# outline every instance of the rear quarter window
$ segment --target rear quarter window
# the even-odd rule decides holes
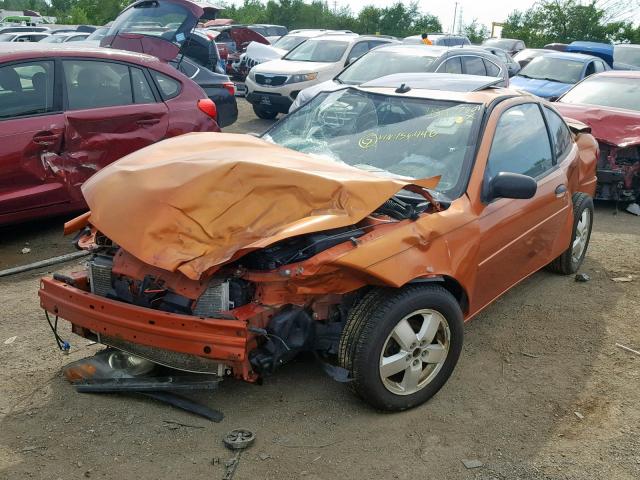
[[[154,70],[150,70],[152,76],[154,80],[157,85],[164,100],[168,100],[174,98],[180,94],[182,87],[181,83],[175,79]]]

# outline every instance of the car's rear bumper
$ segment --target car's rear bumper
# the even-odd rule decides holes
[[[224,364],[234,368],[234,373],[246,380],[253,380],[247,359],[247,348],[252,336],[247,330],[246,321],[223,319],[203,318],[160,311],[136,306],[98,296],[52,278],[42,278],[40,286],[39,293],[41,308],[72,323],[74,332],[89,338],[102,337],[115,339],[122,344],[145,346],[158,350],[178,353]],[[106,341],[102,343],[112,344],[113,342]]]

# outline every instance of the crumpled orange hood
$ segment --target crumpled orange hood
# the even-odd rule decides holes
[[[384,177],[343,164],[313,157],[246,135],[215,133],[194,133],[161,142],[129,155],[101,170],[84,184],[82,191],[91,210],[89,222],[127,251],[144,262],[171,271],[179,271],[191,279],[197,280],[209,269],[243,253],[297,235],[346,226],[359,222],[401,189],[410,184],[431,188],[436,186],[438,178],[408,182]]]

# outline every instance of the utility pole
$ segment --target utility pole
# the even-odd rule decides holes
[[[453,24],[452,23],[451,33],[453,34],[455,33],[455,29],[457,12],[458,2],[455,2],[454,7]]]

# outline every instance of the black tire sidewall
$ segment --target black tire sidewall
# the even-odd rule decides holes
[[[270,110],[265,109],[262,107],[258,105],[253,105],[253,108],[254,112],[259,118],[267,120],[275,119],[277,116],[277,112],[274,112]]]
[[[460,355],[463,342],[463,316],[460,308],[453,295],[441,287],[427,288],[414,288],[397,296],[388,308],[381,309],[382,313],[375,321],[375,328],[370,329],[357,350],[354,360],[354,374],[356,378],[356,391],[369,403],[384,410],[402,410],[416,406],[424,402],[440,390],[453,371]],[[442,314],[448,322],[450,331],[450,348],[446,361],[434,379],[420,391],[410,395],[398,395],[389,391],[382,382],[379,371],[380,354],[387,338],[400,320],[411,313],[421,309],[433,309]]]
[[[593,225],[594,215],[594,209],[593,200],[585,194],[579,194],[574,199],[574,223],[570,246],[568,251],[571,273],[577,272],[584,260],[588,249]],[[581,256],[577,261],[574,261],[572,249],[576,236],[578,223],[582,214],[587,208],[590,213],[590,222],[585,246]]]

